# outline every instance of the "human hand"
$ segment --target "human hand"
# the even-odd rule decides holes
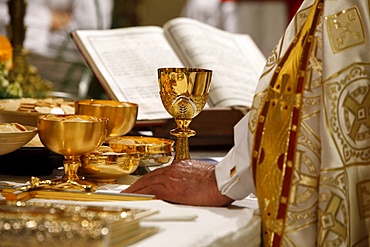
[[[122,193],[129,193],[148,194],[155,195],[157,199],[161,199],[170,202],[189,205],[204,206],[226,206],[233,202],[233,200],[226,196],[221,194],[218,189],[215,174],[215,167],[214,165],[194,160],[179,160],[181,161],[176,161],[169,166],[157,169],[145,175],[139,179],[128,188],[122,191]]]
[[[53,10],[52,15],[52,17],[51,30],[56,31],[54,30],[59,30],[63,29],[68,25],[72,18],[72,13],[70,12],[65,11],[61,10]]]

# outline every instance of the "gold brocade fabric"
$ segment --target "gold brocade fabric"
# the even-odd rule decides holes
[[[249,122],[251,155],[252,159],[251,166],[262,218],[264,246],[368,246],[369,242],[366,221],[370,216],[370,0],[305,0],[293,19],[279,43],[271,54],[261,77],[254,100]]]

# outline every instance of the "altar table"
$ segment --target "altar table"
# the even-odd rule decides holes
[[[179,205],[165,202],[161,200],[98,202],[68,201],[62,201],[65,203],[103,205],[116,206],[130,208],[149,209],[158,211],[158,213],[145,219],[141,223],[142,226],[154,226],[158,228],[158,232],[131,245],[134,247],[159,246],[193,247],[214,246],[261,246],[261,223],[256,200],[252,195],[241,201],[236,201],[228,207],[202,207]],[[0,181],[13,181],[22,183],[28,181],[30,177],[0,175]],[[138,178],[130,175],[117,181],[121,184],[128,184]],[[119,185],[111,185],[112,189],[108,186],[109,193],[117,193],[114,188]],[[50,177],[56,176],[59,171],[55,171]],[[34,201],[46,199],[30,199]],[[0,196],[0,201],[5,199]],[[41,177],[42,180],[48,177]],[[103,185],[102,190],[106,189]]]

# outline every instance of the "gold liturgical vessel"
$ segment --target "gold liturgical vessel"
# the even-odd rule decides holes
[[[158,79],[160,90],[160,96],[163,104],[168,113],[174,118],[177,126],[176,128],[170,131],[170,134],[177,137],[174,161],[175,160],[190,159],[188,138],[195,135],[195,131],[189,128],[192,119],[200,113],[206,104],[211,83],[212,70],[197,68],[158,68]]]
[[[114,100],[108,100],[90,99],[88,100],[81,100],[75,101],[75,113],[77,114],[95,116],[100,117],[104,117],[108,118],[108,130],[106,138],[107,141],[112,138],[117,136],[121,136],[127,134],[135,125],[137,118],[138,110],[138,106],[136,103],[126,102],[122,102]]]
[[[81,156],[89,153],[101,145],[105,140],[107,129],[107,119],[84,115],[50,115],[38,116],[38,131],[40,139],[44,146],[50,150],[65,157],[63,165],[64,164],[65,175],[61,178],[43,181],[44,187],[51,188],[51,189],[70,190],[93,191],[95,184],[79,178],[77,174],[78,170],[81,165]],[[41,186],[39,184],[34,184],[34,186]]]
[[[87,180],[93,181],[97,183],[116,183],[118,177],[126,174],[130,174],[136,170],[139,165],[139,156],[138,152],[134,152],[116,153],[112,150],[107,152],[101,152],[110,148],[106,146],[102,146],[93,152],[82,156],[82,163],[79,171],[79,175]],[[114,100],[107,100],[91,99],[89,100],[80,100],[75,102],[75,114],[87,115],[99,117],[103,117],[108,119],[108,125],[107,134],[105,140],[106,145],[112,138],[123,136],[128,133],[135,125],[137,119],[138,109],[138,104],[129,102],[122,102]]]
[[[94,193],[98,185],[93,181],[86,179],[81,179],[78,172],[82,165],[81,158],[87,155],[102,145],[105,140],[108,128],[108,119],[104,117],[99,117],[79,114],[73,115],[61,115],[51,114],[49,115],[43,115],[38,117],[38,132],[41,141],[46,148],[56,153],[64,156],[64,176],[60,178],[42,180],[36,177],[32,177],[28,185],[16,188],[0,188],[0,191],[5,197],[7,201],[21,201],[35,198],[68,200],[95,201],[99,200],[108,201],[139,200],[150,200],[155,197],[151,195],[137,195],[121,193],[120,194],[100,193]],[[104,178],[106,174],[100,171],[99,174]]]

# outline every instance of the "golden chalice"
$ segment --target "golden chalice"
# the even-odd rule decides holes
[[[169,132],[171,134],[177,137],[174,161],[175,160],[186,159],[190,159],[188,138],[195,135],[195,131],[190,129],[189,126],[193,118],[197,116],[202,110],[206,104],[211,83],[212,70],[196,68],[158,68],[158,79],[160,90],[160,96],[163,104],[168,113],[174,118],[177,126],[177,127]]]
[[[38,131],[40,139],[44,146],[50,150],[58,154],[64,155],[64,169],[65,175],[61,178],[48,181],[43,181],[41,187],[47,187],[57,189],[91,191],[95,189],[95,183],[90,182],[79,178],[77,174],[78,170],[81,165],[80,157],[91,152],[101,145],[104,142],[107,130],[107,124],[108,120],[106,118],[102,118],[84,115],[43,115],[38,117]]]
[[[126,174],[130,174],[136,170],[139,165],[139,152],[123,153],[116,153],[107,146],[101,146],[89,154],[83,155],[82,160],[82,164],[79,170],[79,175],[87,180],[93,181],[99,183],[115,183],[118,177]],[[129,102],[122,102],[114,100],[104,100],[92,99],[90,100],[80,100],[75,102],[75,114],[89,115],[108,118],[108,131],[104,142],[108,142],[113,138],[125,135],[133,128],[137,120],[138,108],[137,104]]]

